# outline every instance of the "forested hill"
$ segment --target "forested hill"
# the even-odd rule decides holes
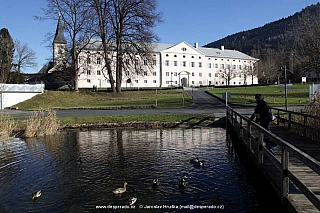
[[[208,44],[204,47],[219,48],[224,45],[226,49],[233,49],[238,50],[247,54],[251,54],[256,51],[259,52],[263,52],[268,49],[279,50],[288,50],[293,42],[294,26],[300,22],[302,14],[307,10],[309,15],[313,17],[317,15],[317,11],[320,6],[319,2],[318,4],[312,5],[293,15],[286,18],[281,19],[277,21],[269,23],[261,27],[246,31],[244,31],[228,36],[224,38]]]

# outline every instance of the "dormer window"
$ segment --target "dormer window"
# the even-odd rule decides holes
[[[180,49],[183,51],[186,51],[188,49],[184,47]]]

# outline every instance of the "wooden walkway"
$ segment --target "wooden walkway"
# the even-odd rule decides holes
[[[271,125],[271,133],[267,131],[257,124],[251,121],[246,117],[236,112],[231,108],[227,106],[227,131],[233,131],[241,143],[245,145],[247,150],[260,170],[266,177],[277,193],[282,200],[283,204],[292,212],[320,212],[320,144],[290,131],[283,127],[275,124]],[[265,146],[264,140],[265,135],[273,141],[278,144],[273,155]]]

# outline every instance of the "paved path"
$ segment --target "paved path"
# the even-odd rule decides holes
[[[91,110],[87,109],[67,110],[61,110],[57,111],[57,117],[82,116],[88,116],[111,115],[116,115],[123,114],[121,115],[136,114],[136,115],[143,114],[200,114],[211,115],[220,118],[226,116],[226,111],[225,104],[219,99],[212,96],[208,94],[203,90],[194,88],[193,90],[190,88],[186,88],[185,91],[192,97],[193,93],[194,104],[192,106],[179,108],[163,109],[128,109],[106,110]],[[237,106],[232,106],[235,110],[240,112],[245,115],[251,115],[253,111],[253,107]],[[4,110],[5,113],[13,115],[30,115],[33,113],[29,111],[17,110]]]

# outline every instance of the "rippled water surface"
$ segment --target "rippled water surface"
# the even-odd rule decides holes
[[[225,141],[225,130],[218,128],[201,128],[199,129],[182,129],[122,130],[109,130],[77,132],[66,132],[50,138],[26,140],[16,139],[0,144],[0,212],[88,212],[95,211],[97,206],[120,206],[127,205],[133,189],[138,199],[133,212],[142,212],[139,208],[155,205],[213,205],[218,195],[224,207],[224,212],[236,212],[261,211],[261,204],[257,201],[255,188],[245,168]],[[202,168],[193,167],[189,160],[197,156],[206,161],[206,166]],[[122,187],[124,182],[128,183],[127,192],[120,196],[113,195],[112,191],[116,188]],[[181,191],[178,186],[179,177],[186,175],[187,187]],[[31,193],[41,189],[43,195],[34,202],[31,198]],[[156,177],[161,181],[157,188],[152,188],[152,181]],[[185,212],[187,210],[171,209],[165,211]],[[156,212],[147,209],[145,212]]]

